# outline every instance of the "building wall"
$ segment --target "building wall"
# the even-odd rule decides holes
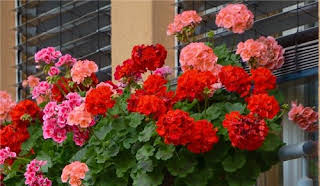
[[[167,25],[173,20],[174,14],[174,0],[124,0],[111,0],[111,12],[112,34],[111,42],[112,50],[112,71],[114,74],[115,67],[131,56],[131,50],[134,45],[146,44],[147,45],[159,43],[163,45],[168,50],[168,54],[166,64],[174,68],[174,37],[170,37],[166,36]]]
[[[0,29],[0,46],[1,44],[0,53],[0,90],[4,90],[9,92],[14,99],[16,96],[16,90],[15,86],[16,80],[16,71],[14,67],[15,63],[15,51],[13,48],[15,44],[15,32],[13,29],[15,25],[15,13],[13,10],[15,7],[15,0],[6,0],[4,1],[0,1],[0,22],[1,20]]]

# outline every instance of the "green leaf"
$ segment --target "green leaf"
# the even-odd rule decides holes
[[[280,90],[276,89],[272,90],[271,90],[268,92],[270,96],[274,96],[278,102],[280,106],[281,105],[285,103],[285,98],[283,94]]]
[[[156,126],[155,125],[153,122],[149,122],[145,127],[143,131],[141,132],[140,133],[138,139],[141,142],[146,142],[150,140],[150,139],[155,133]]]
[[[157,186],[161,184],[164,176],[163,175],[160,171],[155,171],[157,172],[150,173],[138,172],[136,176],[133,179],[133,186]]]
[[[197,161],[190,155],[185,154],[181,154],[179,157],[175,156],[168,161],[167,166],[169,172],[174,176],[181,177],[185,177],[189,174],[193,172],[197,163]]]
[[[136,155],[136,159],[138,160],[142,160],[142,159],[146,160],[147,159],[151,156],[153,156],[155,150],[154,147],[149,144],[147,144],[143,145],[137,152]]]
[[[41,126],[37,125],[31,125],[28,129],[30,136],[30,138],[22,144],[21,149],[20,155],[23,156],[29,153],[32,148],[37,144],[38,140],[42,135],[42,131]]]
[[[130,169],[136,165],[136,162],[134,158],[132,158],[131,154],[127,153],[122,153],[118,156],[117,156],[115,164],[116,169],[116,173],[117,177],[123,177],[126,172]]]
[[[196,120],[201,120],[203,116],[202,113],[193,113],[195,114],[191,114],[190,117],[194,118]]]
[[[37,155],[38,156],[34,159],[40,160],[44,160],[48,162],[43,166],[41,168],[42,172],[46,172],[44,173],[48,172],[48,168],[51,168],[53,165],[51,158],[48,154],[42,151]]]
[[[280,138],[281,137],[272,133],[269,133],[265,140],[263,144],[259,149],[259,150],[266,151],[272,151],[276,150],[279,146],[283,145],[282,139]]]
[[[212,168],[208,168],[206,167],[204,168],[199,170],[197,169],[191,174],[184,178],[184,182],[185,182],[187,186],[207,186],[208,182],[209,179],[213,176],[213,172]]]
[[[238,103],[233,103],[233,104],[228,102],[226,103],[225,104],[225,108],[228,113],[232,112],[233,111],[239,111],[241,115],[242,114],[243,114],[246,107],[244,104]]]
[[[162,144],[159,148],[155,156],[158,160],[167,160],[171,158],[172,157],[175,150],[175,146],[173,145]]]
[[[238,152],[228,156],[227,157],[222,163],[223,167],[226,172],[234,172],[239,169],[243,167],[246,162],[246,158],[245,154],[241,152]]]
[[[154,167],[153,166],[153,161],[150,159],[146,159],[148,160],[141,159],[143,160],[138,161],[137,166],[137,168],[141,170],[141,171],[148,172],[152,172]]]
[[[186,100],[182,102],[178,102],[174,105],[174,109],[180,109],[187,112],[191,110],[198,102],[197,98],[196,100],[195,98],[192,103],[190,103]]]
[[[116,156],[119,152],[120,148],[118,144],[117,144],[113,141],[112,141],[108,143],[103,153],[103,155],[108,157],[112,157]]]
[[[128,149],[132,146],[130,145],[134,143],[137,141],[137,138],[126,138],[123,142],[123,144],[124,148]]]
[[[141,124],[143,119],[144,119],[144,116],[138,113],[131,113],[129,116],[130,121],[129,126],[133,127],[134,128],[135,128]]]
[[[281,132],[282,128],[279,124],[272,122],[271,121],[268,125],[271,130],[277,132]]]
[[[218,105],[214,104],[209,107],[208,108],[205,112],[206,114],[206,119],[211,120],[211,121],[217,119],[221,114],[221,108],[218,107]]]
[[[112,130],[112,126],[110,122],[111,122],[108,118],[104,118],[100,120],[98,124],[100,126],[101,124],[101,127],[100,128],[95,130],[94,132],[95,136],[96,136],[101,140],[103,140],[108,133]]]

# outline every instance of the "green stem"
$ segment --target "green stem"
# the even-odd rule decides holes
[[[99,141],[102,143],[104,141],[101,140],[97,137],[91,127],[90,129],[89,129],[91,134]]]
[[[205,106],[204,115],[206,118],[206,111],[208,107],[208,96],[209,95],[205,94]]]
[[[28,162],[32,161],[31,160],[26,158],[18,157],[16,157],[16,159],[21,160]]]

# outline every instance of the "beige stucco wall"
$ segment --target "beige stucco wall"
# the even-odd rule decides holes
[[[13,10],[15,7],[15,0],[0,0],[0,22],[1,20],[0,29],[0,46],[1,44],[0,53],[0,90],[6,90],[15,98],[16,89],[14,85],[16,82],[16,71],[14,67],[15,63],[15,50],[12,48],[15,44],[15,33],[13,29],[15,25],[15,13]]]
[[[165,46],[168,50],[168,54],[166,64],[174,67],[174,52],[173,48],[174,44],[174,37],[170,37],[166,36],[166,29],[168,24],[173,20],[174,14],[174,0],[111,0],[111,13],[112,35],[111,39],[112,53],[112,74],[114,71],[115,67],[131,56],[132,46],[140,44],[154,44],[159,43]]]

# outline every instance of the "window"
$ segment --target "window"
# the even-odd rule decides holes
[[[111,79],[111,24],[110,13],[111,7],[110,0],[85,0],[55,1],[47,0],[43,1],[35,0],[17,0],[16,3],[17,6],[15,10],[17,15],[16,20],[16,24],[17,42],[15,48],[17,52],[17,60],[16,64],[17,72],[17,90],[19,99],[27,97],[28,93],[22,88],[21,83],[28,75],[35,74],[40,77],[42,73],[36,70],[33,56],[35,52],[45,47],[52,46],[59,50],[64,54],[68,53],[78,59],[87,59],[95,61],[99,67],[98,78],[101,80]]]

